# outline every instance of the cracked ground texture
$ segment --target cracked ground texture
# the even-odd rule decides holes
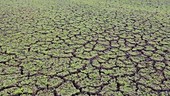
[[[88,1],[74,0],[25,0],[2,0],[0,4],[0,96],[170,96],[170,17],[169,12],[165,10],[170,3],[168,0],[150,0],[152,1],[144,0],[142,2],[139,0],[127,0],[120,2],[117,0],[104,0],[100,2],[87,0]],[[146,9],[139,8],[140,6],[144,6],[146,4]],[[134,8],[127,5],[130,4],[134,4]],[[154,10],[159,3],[161,3],[158,8]]]

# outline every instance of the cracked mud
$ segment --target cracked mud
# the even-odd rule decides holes
[[[0,96],[169,96],[170,94],[170,24],[170,19],[168,14],[163,14],[141,11],[127,11],[125,12],[113,10],[98,9],[92,6],[83,4],[72,4],[59,2],[57,8],[53,5],[46,10],[42,10],[38,8],[32,7],[11,8],[11,10],[2,9],[0,15]]]

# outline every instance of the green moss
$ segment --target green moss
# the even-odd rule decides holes
[[[12,93],[17,94],[22,94],[24,90],[24,88],[19,88],[17,89]]]

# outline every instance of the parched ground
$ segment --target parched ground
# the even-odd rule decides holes
[[[169,8],[170,2],[167,0],[125,0],[121,2],[118,0],[85,0],[45,0],[2,0],[0,4],[0,96],[170,96],[170,15]]]

